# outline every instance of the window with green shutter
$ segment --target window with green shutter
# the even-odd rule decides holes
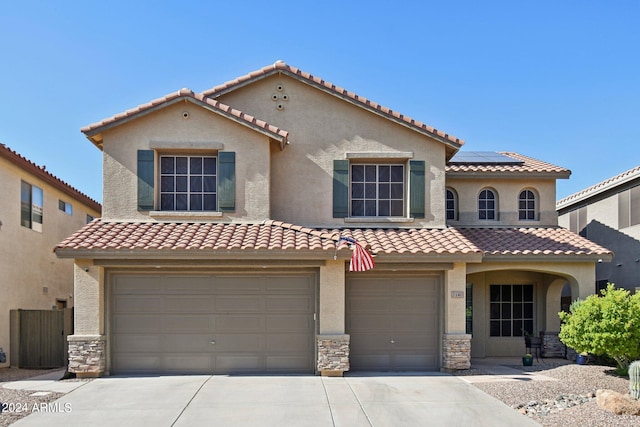
[[[333,177],[333,218],[397,217],[401,218],[409,216],[416,218],[425,218],[425,161],[411,161],[407,163],[377,163],[349,162],[349,160],[334,160]]]
[[[202,211],[235,211],[235,152],[219,152],[217,156],[211,155],[160,155],[158,159],[159,163],[157,172],[155,168],[155,154],[153,150],[138,150],[138,210],[183,211],[197,212]],[[159,188],[159,201],[155,204],[154,179],[157,173]]]

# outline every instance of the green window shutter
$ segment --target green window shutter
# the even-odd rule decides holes
[[[348,217],[349,183],[349,160],[334,160],[333,167],[333,218],[343,218]]]
[[[138,150],[137,155],[138,195],[138,210],[143,211],[149,211],[154,209],[154,177],[155,173],[154,162],[154,150]]]
[[[409,164],[410,172],[409,170],[410,202],[410,209],[409,216],[413,218],[425,218],[425,161],[410,161]]]
[[[218,189],[218,205],[219,211],[224,211],[231,212],[235,211],[235,152],[223,152],[218,153],[219,170]]]

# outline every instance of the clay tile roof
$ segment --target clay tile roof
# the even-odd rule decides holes
[[[244,86],[256,80],[278,73],[282,73],[337,96],[348,100],[361,107],[379,114],[387,118],[400,123],[420,132],[438,138],[458,150],[465,142],[454,136],[411,118],[382,105],[335,85],[309,73],[280,61],[277,62],[207,90],[202,93],[206,97],[215,98],[234,89]]]
[[[214,112],[268,134],[269,136],[282,142],[287,143],[289,132],[278,127],[228,106],[216,100],[209,98],[185,88],[156,99],[82,128],[80,130],[90,138],[95,135],[110,127],[115,126],[129,120],[151,112],[160,106],[170,105],[181,100],[188,100],[209,109]]]
[[[165,256],[171,253],[195,254],[226,254],[244,251],[267,254],[276,252],[327,253],[334,254],[339,236],[351,237],[375,254],[400,255],[411,255],[416,254],[437,256],[450,255],[577,255],[602,256],[611,255],[611,252],[570,231],[560,228],[485,229],[481,228],[407,229],[314,229],[278,221],[266,221],[260,224],[196,223],[124,223],[95,220],[56,246],[55,251],[61,257],[71,257],[88,252],[114,254],[122,250],[129,255],[133,252],[141,255],[160,250]]]
[[[45,166],[39,166],[11,149],[0,142],[0,157],[4,158],[25,171],[41,179],[76,200],[86,205],[97,212],[101,212],[101,206],[98,202],[47,171]]]
[[[482,250],[485,255],[570,255],[611,256],[611,251],[578,235],[566,229],[557,227],[547,228],[458,228],[461,235]]]
[[[529,174],[549,174],[567,178],[570,176],[571,171],[565,168],[513,152],[498,152],[501,154],[520,161],[520,163],[490,164],[482,163],[477,164],[473,163],[448,164],[445,172],[449,175],[468,175],[480,173],[505,173],[512,174],[516,173]]]
[[[336,244],[340,235],[352,237],[359,243],[370,248],[373,253],[388,254],[431,254],[436,255],[449,254],[480,254],[479,249],[470,243],[456,229],[316,229],[275,221],[267,221],[261,224],[163,223],[106,222],[99,220],[94,220],[56,246],[55,250],[59,255],[72,257],[80,252],[110,252],[123,251],[144,253],[150,251],[177,252],[183,251],[190,252],[219,251],[226,253],[230,251],[258,251],[265,252],[276,251],[335,252]]]
[[[556,202],[556,208],[559,209],[568,206],[586,199],[633,180],[640,178],[640,165],[634,168],[617,175],[564,198]]]

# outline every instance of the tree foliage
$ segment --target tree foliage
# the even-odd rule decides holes
[[[583,300],[577,300],[570,307],[569,312],[559,312],[562,323],[559,338],[564,344],[580,353],[587,353],[595,355],[607,355],[613,358],[621,369],[628,369],[630,361],[638,359],[640,355],[640,292],[632,296],[626,289],[615,289],[614,284],[608,284],[607,288],[601,291],[601,296],[595,295],[590,296]]]

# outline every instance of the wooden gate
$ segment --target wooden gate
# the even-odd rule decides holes
[[[72,334],[73,317],[72,308],[66,309],[44,310],[10,310],[11,346],[10,356],[12,366],[16,366],[20,368],[39,369],[62,367],[67,366],[68,354],[67,336]]]

